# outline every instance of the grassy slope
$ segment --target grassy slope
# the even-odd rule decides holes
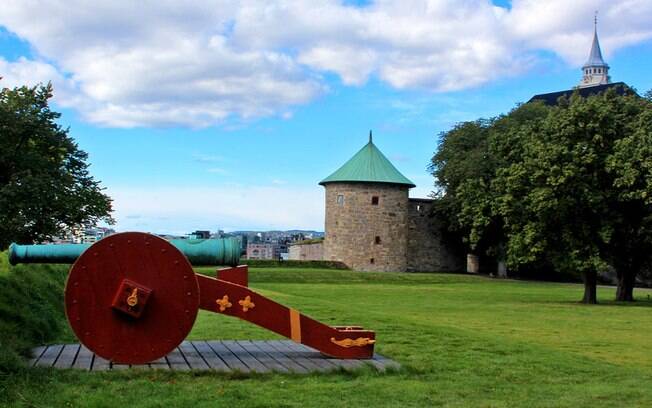
[[[23,358],[20,354],[27,355],[33,345],[64,338],[70,338],[70,331],[64,319],[62,296],[62,290],[67,274],[67,267],[49,265],[27,266],[20,266],[15,268],[10,272],[6,254],[0,251],[0,396],[2,393],[4,380],[9,374],[21,370]]]
[[[292,270],[260,269],[251,272],[251,286],[268,296],[325,322],[337,324],[362,324],[378,331],[377,351],[401,362],[407,368],[397,373],[379,375],[369,371],[352,375],[344,373],[306,376],[269,375],[245,377],[223,375],[139,372],[94,374],[45,370],[27,370],[15,376],[12,396],[19,405],[53,406],[76,405],[111,406],[130,404],[134,406],[215,406],[230,403],[237,406],[413,406],[435,405],[456,406],[652,406],[652,356],[649,352],[652,341],[646,333],[652,322],[652,304],[646,296],[652,292],[637,290],[639,301],[634,305],[620,305],[607,302],[597,306],[585,306],[575,303],[582,293],[579,285],[504,281],[458,275],[422,274],[371,274],[329,270]],[[271,339],[277,336],[244,322],[202,311],[191,335],[191,339]],[[613,298],[613,288],[600,288],[599,299]]]

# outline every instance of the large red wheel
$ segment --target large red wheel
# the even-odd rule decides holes
[[[103,239],[94,244],[79,257],[71,269],[66,286],[65,297],[66,314],[71,327],[81,342],[98,355],[115,363],[132,364],[143,364],[165,356],[183,341],[193,326],[199,307],[199,290],[197,280],[190,264],[184,255],[166,240],[149,234],[132,232],[116,234]]]

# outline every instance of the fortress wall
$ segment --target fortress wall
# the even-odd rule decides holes
[[[438,220],[432,214],[432,200],[426,199],[409,199],[408,206],[408,232],[407,271],[442,272],[454,272],[463,271],[465,266],[465,259],[450,248],[443,239],[440,232]]]
[[[303,261],[316,260],[323,260],[323,242],[317,242],[319,243],[305,244],[294,244],[289,247],[289,260],[299,260]]]

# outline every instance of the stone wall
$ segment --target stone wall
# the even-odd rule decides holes
[[[407,254],[408,190],[407,186],[379,183],[352,183],[338,182],[326,185],[326,206],[324,260],[341,261],[354,270],[367,271],[405,271],[407,267]],[[377,205],[373,204],[373,197],[377,197]]]
[[[289,260],[299,260],[303,261],[312,260],[324,260],[324,246],[322,241],[317,243],[307,244],[296,244],[289,246]]]
[[[407,271],[456,272],[464,270],[465,258],[451,249],[441,237],[438,220],[432,214],[432,200],[426,199],[409,199],[408,224]]]

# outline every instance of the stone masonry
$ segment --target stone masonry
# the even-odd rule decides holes
[[[316,260],[324,260],[324,255],[323,242],[314,243],[308,244],[301,243],[293,244],[289,246],[289,260],[299,260],[303,261]]]
[[[326,215],[325,226],[326,236],[324,247],[324,259],[343,262],[352,269],[363,271],[406,271],[408,260],[408,186],[383,183],[349,182],[338,182],[325,185]]]
[[[410,198],[409,202],[408,217],[408,259],[407,271],[430,271],[453,272],[462,271],[464,267],[464,257],[452,250],[442,237],[440,231],[440,223],[437,218],[432,215],[432,209],[433,199]]]

